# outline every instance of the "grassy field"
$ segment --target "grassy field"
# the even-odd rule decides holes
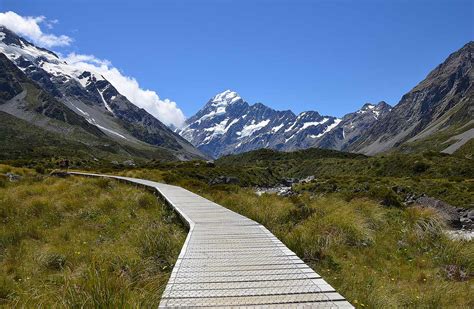
[[[267,227],[292,250],[320,274],[358,308],[472,308],[474,304],[473,290],[474,262],[474,242],[449,240],[444,233],[445,224],[433,210],[414,207],[407,208],[382,205],[378,197],[353,196],[349,199],[339,193],[316,194],[307,190],[300,190],[300,195],[291,197],[268,195],[257,196],[252,189],[233,185],[210,185],[198,177],[185,176],[179,177],[180,169],[175,169],[171,175],[169,170],[157,169],[137,169],[121,173],[125,175],[167,182],[183,186],[224,206],[259,222]]]
[[[11,171],[24,177],[19,182],[13,183],[0,179],[0,305],[10,307],[75,307],[118,308],[126,306],[135,307],[156,307],[186,235],[186,231],[174,214],[160,203],[155,196],[141,189],[109,180],[75,177],[61,178],[41,176],[27,169],[15,169],[0,165],[0,173]]]
[[[395,154],[371,157],[328,151],[312,150],[286,154],[264,150],[231,157],[225,157],[213,164],[202,162],[165,163],[156,161],[132,168],[106,166],[91,170],[154,180],[182,186],[263,224],[358,308],[474,308],[474,242],[450,240],[445,234],[446,224],[433,210],[416,207],[405,207],[402,202],[405,194],[427,194],[459,207],[470,208],[474,203],[473,165],[469,156],[448,156],[434,153],[414,154]],[[117,307],[126,303],[136,306],[155,305],[185,236],[185,231],[170,211],[165,209],[148,192],[111,181],[76,178],[59,179],[38,174],[29,169],[15,169],[14,173],[26,175],[18,184],[0,180],[0,218],[2,222],[0,252],[0,298],[10,305],[74,306],[84,302],[89,306]],[[310,183],[294,185],[295,196],[255,195],[254,186],[274,186],[287,177],[303,177],[314,174],[317,178]],[[238,180],[236,184],[211,184],[213,179],[221,176],[232,176]],[[0,165],[0,174],[12,168]],[[48,172],[41,165],[36,171],[41,173]]]

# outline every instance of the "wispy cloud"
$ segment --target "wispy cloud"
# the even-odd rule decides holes
[[[128,98],[135,105],[142,108],[167,125],[173,125],[180,128],[184,123],[185,117],[182,111],[178,108],[176,103],[168,99],[161,99],[155,91],[141,88],[138,82],[135,78],[125,75],[117,68],[112,65],[110,61],[97,58],[93,55],[70,53],[64,60],[68,63],[81,70],[85,70],[98,73],[104,76],[120,93]],[[33,16],[22,16],[10,11],[4,13],[0,13],[0,25],[3,25],[20,35],[25,36],[39,46],[44,47],[67,46],[72,42],[72,38],[65,35],[56,35],[44,33],[40,26],[43,25],[50,30],[58,21],[56,20],[49,20],[43,16],[31,17]]]
[[[38,16],[34,17],[30,16],[21,16],[11,11],[0,13],[0,24],[5,26],[16,33],[27,37],[37,44],[45,47],[66,46],[72,42],[71,38],[65,35],[61,35],[47,34],[42,31],[40,24],[44,24],[47,28],[52,28],[55,23],[57,23],[57,20],[48,20],[43,16]]]

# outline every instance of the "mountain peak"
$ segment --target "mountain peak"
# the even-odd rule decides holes
[[[41,47],[35,45],[29,41],[15,33],[15,32],[4,26],[0,24],[0,42],[8,46],[12,46],[17,48],[24,49],[28,47],[35,49],[41,52],[44,52],[55,57],[55,58],[59,59],[58,55],[51,51]]]
[[[371,110],[375,108],[375,105],[371,103],[365,103],[361,108],[359,111],[367,111]]]
[[[365,103],[361,108],[359,111],[359,112],[363,112],[377,110],[391,109],[391,105],[390,105],[384,101],[381,101],[376,104],[370,103]]]
[[[376,108],[379,109],[391,109],[392,107],[392,106],[384,101],[379,101],[381,102],[377,103]]]
[[[238,101],[242,99],[236,92],[228,89],[214,96],[211,100],[214,106],[215,105],[226,105],[231,104]]]
[[[22,47],[22,43],[24,44],[26,40],[22,40],[19,36],[12,31],[7,28],[7,27],[0,25],[0,42],[3,42],[4,44],[11,45],[16,45],[20,47]]]

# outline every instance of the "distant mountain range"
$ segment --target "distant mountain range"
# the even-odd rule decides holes
[[[147,158],[183,160],[207,157],[205,155],[146,111],[133,104],[124,96],[106,79],[99,73],[79,70],[60,59],[55,53],[36,46],[4,27],[0,26],[0,110],[4,117],[10,119],[9,123],[15,123],[14,119],[23,120],[44,133],[57,135],[53,140],[63,140],[81,144],[90,151],[89,157],[108,155],[121,158],[133,158],[140,157]],[[7,142],[15,144],[15,139],[25,133],[17,127],[18,132],[10,136]],[[49,138],[43,141],[44,146],[54,147],[54,144],[48,145]],[[6,132],[5,121],[0,126],[0,131]],[[4,151],[3,156],[17,158],[18,154],[8,156]],[[58,154],[63,151],[57,148]]]
[[[227,90],[212,97],[198,113],[188,119],[182,128],[172,130],[146,111],[133,104],[99,73],[80,69],[65,62],[53,52],[37,46],[0,25],[0,155],[0,159],[13,159],[56,156],[74,156],[91,159],[120,160],[134,159],[185,160],[204,159],[265,148],[287,151],[316,147],[362,153],[370,155],[393,150],[407,151],[430,150],[452,153],[461,148],[471,147],[474,134],[473,60],[474,43],[470,42],[451,55],[418,85],[402,97],[401,101],[393,108],[385,102],[364,104],[360,109],[341,118],[320,114],[315,111],[306,111],[297,115],[290,110],[278,111],[260,103],[249,104],[234,91]]]
[[[426,79],[402,97],[401,101],[393,108],[383,101],[376,104],[366,103],[357,111],[346,115],[340,119],[332,116],[324,116],[315,111],[307,111],[296,115],[291,111],[277,111],[260,103],[251,105],[245,101],[234,91],[227,90],[211,98],[204,107],[186,121],[185,126],[177,132],[202,151],[214,157],[244,152],[261,148],[268,148],[286,151],[316,147],[362,153],[371,155],[396,149],[411,151],[420,149],[442,151],[451,154],[474,137],[473,62],[474,42],[470,42],[449,57],[429,74]]]
[[[291,111],[277,111],[259,103],[250,105],[246,102],[235,92],[227,90],[212,98],[197,114],[187,120],[185,125],[179,133],[193,144],[203,151],[215,157],[219,157],[223,155],[244,152],[261,148],[267,148],[288,151],[313,147],[330,148],[343,150],[350,144],[351,139],[356,139],[376,121],[390,111],[391,107],[383,101],[375,105],[366,103],[359,111],[347,115],[341,119],[331,116],[323,116],[315,111],[307,111],[296,115]]]

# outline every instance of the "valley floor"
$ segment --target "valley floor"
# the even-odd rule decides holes
[[[144,169],[122,172],[123,175],[173,183],[184,187],[264,225],[276,236],[358,308],[469,308],[473,306],[474,242],[452,240],[445,234],[446,222],[432,209],[416,207],[403,208],[382,206],[375,198],[357,197],[348,200],[337,194],[316,195],[306,191],[297,196],[283,197],[272,194],[256,195],[253,188],[244,188],[234,185],[209,185],[195,178],[171,177],[169,171]]]
[[[449,239],[444,232],[447,223],[433,209],[401,205],[397,195],[387,189],[402,181],[408,187],[421,188],[414,177],[381,177],[364,176],[371,187],[363,190],[353,184],[364,183],[364,179],[346,178],[347,186],[342,186],[343,178],[323,174],[325,170],[342,175],[347,166],[357,169],[362,159],[343,159],[339,160],[325,159],[331,167],[313,162],[321,176],[304,185],[292,186],[296,194],[286,197],[270,194],[256,195],[254,186],[261,184],[276,184],[281,179],[280,164],[288,170],[296,168],[298,164],[275,163],[271,168],[256,165],[228,167],[218,162],[216,166],[202,162],[175,163],[125,169],[104,169],[100,172],[159,181],[181,186],[261,223],[358,308],[470,308],[474,306],[473,290],[474,276],[474,242]],[[0,175],[10,171],[23,177],[14,183],[0,178],[0,301],[9,306],[39,304],[67,307],[81,303],[116,307],[126,303],[141,306],[156,305],[187,233],[173,213],[162,206],[154,196],[142,190],[112,181],[78,178],[57,178],[37,173],[33,170],[1,166]],[[449,179],[441,177],[443,166],[430,163],[431,190],[441,196],[445,181],[449,183],[451,192],[459,192],[459,197],[445,193],[453,204],[469,206],[472,196],[470,175]],[[469,171],[469,165],[449,163],[449,170]],[[392,169],[400,173],[401,169],[392,166],[383,160],[381,169]],[[421,173],[418,183],[428,184]]]

